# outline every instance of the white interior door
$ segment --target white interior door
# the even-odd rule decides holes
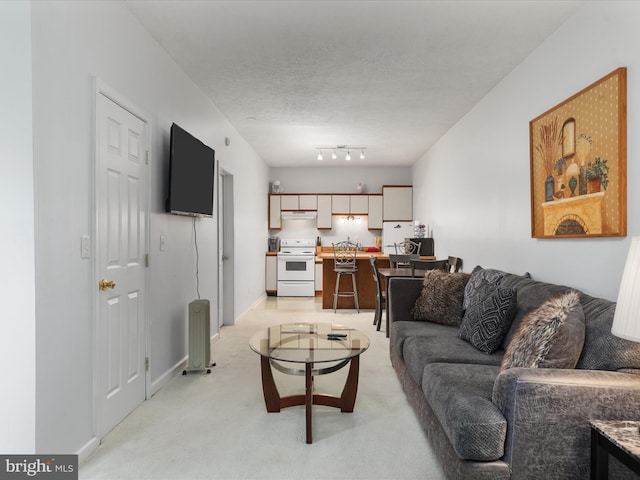
[[[218,330],[224,323],[224,261],[226,260],[224,252],[224,175],[220,173],[218,175],[218,194],[217,198],[218,212],[218,267]]]
[[[235,242],[234,235],[233,184],[233,175],[220,169],[218,179],[218,276],[218,297],[219,325],[234,325],[234,246]]]
[[[97,428],[100,439],[105,435],[146,398],[146,322],[145,318],[146,286],[145,272],[148,175],[146,161],[148,127],[145,122],[99,92],[96,101],[97,181],[97,265],[98,282],[106,285],[98,285],[97,328]]]

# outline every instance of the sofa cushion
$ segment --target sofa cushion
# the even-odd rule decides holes
[[[585,342],[581,356],[576,368],[586,369],[619,370],[635,370],[640,369],[640,343],[634,342],[617,337],[611,333],[611,330],[616,303],[608,300],[592,297],[583,293],[580,300],[585,316]]]
[[[579,300],[579,292],[572,291],[561,296],[550,299],[537,309],[526,316],[514,334],[506,350],[501,366],[502,370],[515,367],[536,368],[566,368],[571,369],[575,367],[580,356],[584,342],[584,315]]]
[[[454,337],[458,336],[459,329],[454,326],[448,326],[429,322],[419,321],[397,321],[390,324],[390,350],[397,353],[403,359],[403,350],[405,339],[416,336],[437,336]]]
[[[497,460],[503,456],[507,427],[507,423],[501,412],[492,402],[492,392],[495,379],[498,374],[499,366],[435,363],[425,366],[422,384],[422,389],[426,398],[458,456],[463,460],[486,461]]]
[[[463,315],[462,303],[464,295],[464,288],[471,275],[464,273],[448,273],[441,270],[428,270],[425,274],[421,293],[412,310],[413,320],[423,320],[448,325],[459,325]]]
[[[463,302],[463,309],[467,309],[472,304],[480,300],[480,298],[486,296],[487,290],[498,285],[506,273],[502,271],[493,269],[484,269],[478,265],[472,271],[470,278],[465,287]]]
[[[517,296],[515,289],[494,286],[487,290],[486,294],[468,307],[465,311],[460,328],[460,338],[469,342],[485,354],[490,354],[498,350],[512,322],[516,307]]]
[[[451,363],[478,364],[499,366],[504,352],[500,350],[490,355],[484,354],[469,343],[455,336],[416,336],[405,339],[402,356],[408,370],[417,385],[421,385],[424,366],[433,363]]]
[[[571,288],[564,286],[536,281],[524,276],[516,275],[506,273],[500,283],[501,288],[514,288],[517,292],[517,305],[515,314],[510,328],[502,344],[502,349],[506,349],[514,333],[526,315],[539,307],[549,299],[571,291]]]

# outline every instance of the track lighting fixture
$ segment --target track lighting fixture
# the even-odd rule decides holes
[[[334,146],[319,146],[315,148],[318,152],[317,157],[318,161],[323,159],[323,150],[331,150],[331,157],[334,161],[338,156],[338,152],[345,151],[345,160],[350,162],[351,158],[350,150],[360,151],[359,159],[365,159],[365,151],[367,148],[366,146],[348,145],[336,145]]]

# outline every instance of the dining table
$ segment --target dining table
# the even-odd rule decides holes
[[[385,308],[386,324],[386,337],[389,338],[390,323],[389,322],[389,279],[399,277],[419,278],[423,277],[426,271],[417,269],[414,271],[409,267],[397,267],[393,268],[378,268],[379,273],[385,280],[386,297],[387,299]]]

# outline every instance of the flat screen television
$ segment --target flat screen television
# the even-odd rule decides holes
[[[169,190],[166,207],[167,211],[172,214],[213,217],[213,203],[215,172],[215,151],[174,123],[171,128],[170,139],[170,157]]]

